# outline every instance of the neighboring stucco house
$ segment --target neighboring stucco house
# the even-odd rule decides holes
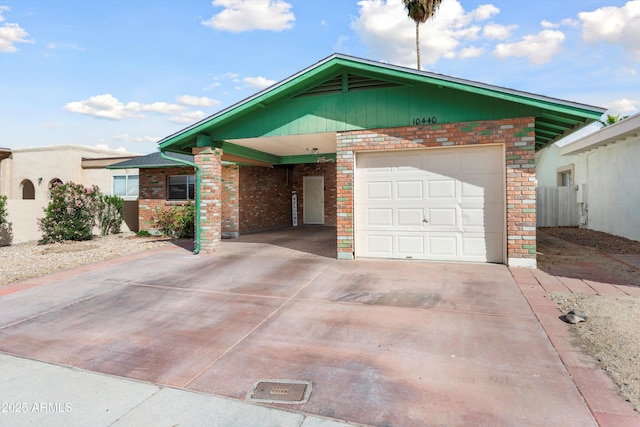
[[[260,208],[264,213],[282,212],[282,216],[266,217],[264,227],[291,224],[291,175],[298,167],[303,183],[299,199],[303,213],[298,223],[329,224],[337,226],[336,252],[339,259],[362,257],[488,262],[531,267],[536,266],[535,151],[601,117],[605,109],[436,74],[337,54],[332,55],[261,92],[159,141],[161,152],[193,155],[196,168],[195,189],[200,189],[196,249],[208,253],[219,251],[223,233],[242,233],[241,224],[232,218],[241,218],[241,213]],[[279,174],[283,186],[273,188],[274,195],[250,202],[250,190],[236,202],[224,196],[241,191],[243,164],[253,164],[254,184],[259,189],[264,178]],[[229,179],[229,168],[241,170],[239,179]]]
[[[552,145],[537,153],[537,178],[539,187],[566,187],[571,196],[571,203],[575,204],[575,223],[571,224],[640,241],[640,190],[638,166],[640,162],[640,113],[562,146]]]
[[[37,219],[44,216],[43,210],[48,203],[50,196],[50,189],[55,183],[72,181],[86,186],[97,185],[103,193],[122,195],[125,199],[125,223],[130,228],[135,221],[136,203],[138,185],[137,180],[138,171],[134,169],[122,171],[112,171],[105,169],[108,165],[138,156],[140,154],[75,145],[56,146],[10,149],[0,152],[0,195],[7,195],[8,219],[12,234],[11,241],[3,244],[21,242],[40,239],[41,234],[37,226]],[[135,188],[135,193],[130,192]]]

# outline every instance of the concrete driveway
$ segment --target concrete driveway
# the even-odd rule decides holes
[[[255,235],[224,242],[221,255],[194,256],[182,247],[151,251],[144,256],[126,257],[35,280],[19,291],[0,298],[0,352],[163,385],[244,400],[256,381],[278,379],[311,381],[314,389],[304,404],[268,404],[273,407],[374,426],[537,426],[544,425],[583,426],[596,425],[592,415],[512,275],[506,266],[496,265],[363,260],[339,261],[328,257],[321,244],[333,229],[310,229],[306,244],[295,236],[276,239]]]

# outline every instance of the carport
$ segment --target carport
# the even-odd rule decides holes
[[[243,199],[233,206],[231,214],[223,212],[223,190],[231,185],[222,179],[223,162],[268,168],[310,164],[335,166],[335,204],[325,203],[323,196],[327,186],[322,175],[305,175],[303,191],[295,196],[302,201],[302,223],[318,224],[328,215],[335,218],[337,229],[336,250],[338,259],[362,257],[487,262],[529,267],[535,267],[535,151],[599,118],[605,109],[442,75],[336,54],[311,66],[249,98],[159,141],[159,148],[164,153],[194,154],[197,179],[199,220],[197,244],[206,253],[220,250],[223,222],[240,211]]]

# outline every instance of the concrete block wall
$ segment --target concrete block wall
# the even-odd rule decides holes
[[[536,267],[536,215],[535,182],[535,120],[531,117],[488,121],[467,122],[435,125],[339,132],[337,138],[337,214],[338,258],[351,259],[354,255],[354,182],[355,152],[378,150],[415,149],[430,147],[442,147],[466,145],[500,144],[504,146],[505,161],[507,261],[510,266]]]
[[[337,223],[336,216],[337,208],[336,199],[337,195],[336,186],[336,163],[310,163],[295,165],[293,169],[292,191],[296,191],[298,196],[298,217],[301,225],[303,220],[303,205],[304,201],[303,186],[303,178],[306,176],[324,176],[324,224],[335,226]]]

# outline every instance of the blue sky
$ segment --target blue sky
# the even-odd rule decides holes
[[[156,141],[265,88],[336,52],[415,68],[415,24],[407,17],[400,0],[0,0],[0,146],[12,148],[67,144],[121,148],[140,153],[156,151]],[[640,0],[541,0],[534,2],[515,0],[444,0],[435,18],[421,26],[422,69],[552,97],[609,108],[612,114],[632,114],[640,111]]]

